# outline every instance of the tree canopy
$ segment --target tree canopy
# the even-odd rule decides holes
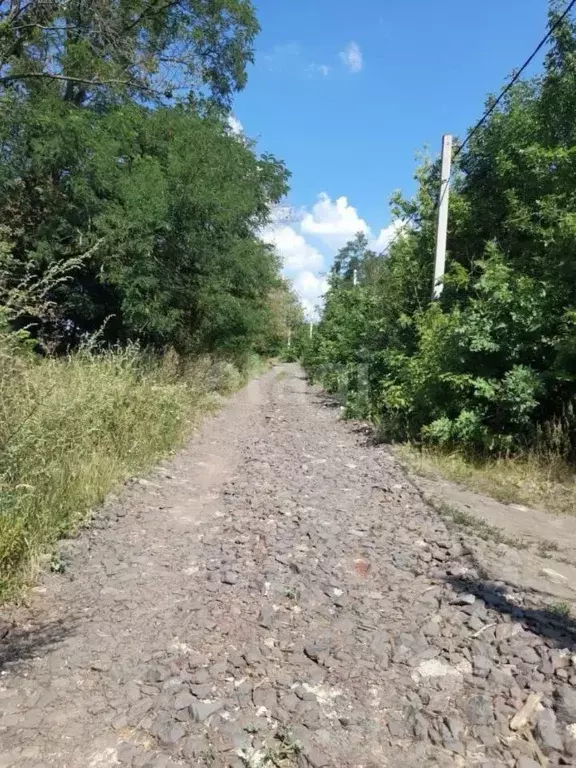
[[[0,10],[0,231],[4,293],[34,276],[38,279],[56,266],[74,262],[74,269],[55,287],[50,298],[50,317],[19,316],[19,323],[30,327],[47,349],[69,349],[94,332],[110,343],[134,340],[158,346],[173,345],[182,350],[242,350],[259,345],[265,347],[279,334],[274,309],[279,291],[292,301],[274,252],[258,236],[272,208],[287,192],[288,173],[283,163],[269,155],[259,156],[251,140],[233,133],[227,124],[232,93],[244,86],[258,24],[251,2],[244,0],[15,0]]]
[[[228,104],[232,93],[246,84],[246,65],[252,58],[252,45],[259,28],[254,9],[249,0],[12,0],[0,9],[0,86],[20,92],[34,88],[42,81],[58,82],[62,97],[77,104],[109,98],[180,99],[207,92],[215,102]]]

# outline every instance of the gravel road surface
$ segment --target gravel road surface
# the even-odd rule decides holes
[[[297,365],[284,365],[255,380],[194,436],[186,449],[146,478],[131,482],[97,514],[92,527],[62,547],[65,572],[48,574],[32,592],[29,605],[13,611],[0,648],[0,766],[92,768],[107,766],[170,768],[176,766],[401,768],[436,766],[533,767],[576,764],[576,663],[572,622],[557,611],[540,609],[530,595],[512,591],[506,583],[486,579],[477,555],[487,545],[448,526],[422,499],[385,446],[375,446],[359,427],[339,421],[339,409],[309,387]],[[489,545],[505,562],[511,549],[495,543]]]

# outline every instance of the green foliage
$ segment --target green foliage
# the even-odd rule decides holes
[[[179,0],[170,3],[135,0],[12,3],[10,11],[0,13],[0,165],[0,227],[10,228],[12,282],[42,276],[73,259],[83,261],[71,279],[53,289],[51,317],[23,316],[21,320],[53,352],[69,349],[100,329],[104,341],[176,346],[180,351],[222,351],[243,356],[256,347],[277,346],[270,296],[275,291],[286,291],[274,252],[257,237],[273,205],[286,193],[288,174],[283,164],[270,155],[258,156],[251,140],[234,135],[228,127],[226,106],[233,91],[243,86],[258,24],[249,0]],[[160,98],[169,71],[181,86],[172,99]]]
[[[565,602],[557,602],[549,605],[548,610],[551,615],[557,619],[564,620],[570,619],[571,613],[571,609],[569,604]]]
[[[126,99],[187,100],[207,91],[215,103],[227,103],[233,91],[243,87],[246,81],[246,64],[252,60],[252,45],[259,28],[251,0],[81,0],[14,0],[0,8],[0,85],[18,92],[43,89],[46,85],[65,99],[78,105],[92,101],[105,102]]]
[[[459,157],[451,201],[448,252],[449,268],[441,301],[431,303],[435,222],[439,180],[439,165],[425,159],[416,176],[420,186],[414,201],[396,195],[391,203],[395,217],[414,221],[384,255],[374,255],[360,236],[342,250],[334,265],[323,316],[313,345],[304,358],[309,370],[331,391],[343,392],[351,415],[373,418],[385,438],[411,440],[487,453],[507,453],[523,450],[556,431],[551,425],[563,424],[563,451],[576,449],[576,432],[573,415],[576,373],[576,154],[574,149],[576,108],[576,35],[573,23],[565,22],[555,33],[543,76],[517,84]],[[354,268],[361,279],[357,287],[350,282]],[[551,20],[557,19],[557,4],[552,4]]]
[[[274,158],[256,156],[249,143],[232,136],[220,116],[202,115],[188,108],[150,110],[138,105],[114,107],[102,113],[58,102],[49,112],[40,114],[32,100],[16,110],[22,144],[33,147],[33,153],[15,144],[0,168],[0,221],[11,226],[15,267],[23,271],[33,264],[40,275],[59,261],[91,253],[73,281],[55,295],[58,312],[46,332],[58,337],[61,345],[76,344],[83,334],[95,332],[108,317],[105,336],[110,341],[134,339],[149,343],[208,349],[250,346],[268,322],[269,293],[279,285],[278,265],[272,251],[257,239],[257,229],[266,222],[270,206],[286,192],[286,171]],[[5,124],[6,137],[12,126]]]

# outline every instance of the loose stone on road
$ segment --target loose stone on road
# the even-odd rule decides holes
[[[119,498],[109,500],[88,530],[63,546],[64,574],[47,574],[26,607],[14,611],[1,645],[0,710],[0,768],[131,766],[135,768],[278,766],[362,768],[428,766],[511,766],[576,765],[576,661],[572,623],[539,608],[530,596],[483,577],[474,538],[451,529],[424,502],[385,446],[373,446],[363,431],[339,420],[339,410],[307,385],[299,366],[286,364],[253,381],[192,439],[186,449],[147,478],[130,483]],[[493,543],[494,551],[505,560],[507,548]]]

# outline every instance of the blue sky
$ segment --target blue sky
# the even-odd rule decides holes
[[[334,253],[358,228],[367,232],[377,245],[385,242],[389,223],[388,198],[396,188],[412,194],[416,152],[426,147],[437,154],[443,133],[462,134],[482,113],[486,94],[499,91],[512,69],[521,65],[545,31],[547,0],[485,0],[477,3],[466,0],[403,0],[256,0],[262,31],[257,41],[255,65],[250,68],[248,86],[236,99],[234,111],[246,134],[258,140],[260,150],[270,152],[285,160],[292,173],[289,203],[296,211],[289,220],[282,220],[268,234],[285,260],[287,275],[293,279],[309,312],[325,287],[321,276],[329,267]]]

